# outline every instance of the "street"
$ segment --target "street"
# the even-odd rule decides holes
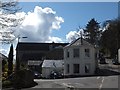
[[[111,62],[111,60],[106,60],[108,64],[99,64],[100,69],[102,69],[102,71],[101,75],[96,76],[84,77],[71,78],[57,79],[35,79],[33,80],[39,84],[37,85],[36,86],[26,90],[33,90],[40,89],[40,88],[43,89],[48,89],[48,88],[52,90],[55,89],[53,90],[58,89],[73,90],[88,89],[102,90],[109,89],[114,90],[118,90],[118,80],[120,79],[118,79],[120,75],[118,72],[120,72],[119,67],[119,65],[113,65]],[[27,89],[23,89],[25,90]]]
[[[101,90],[99,89],[106,88],[113,88],[115,89],[116,88],[117,90],[118,86],[118,76],[117,75],[113,76],[104,76],[88,77],[84,77],[74,78],[58,79],[35,79],[34,81],[38,83],[38,85],[27,90],[32,90],[42,88],[62,88],[60,89],[64,88],[65,90],[67,89],[70,90],[68,89],[72,90],[71,89],[77,90],[79,87],[79,89],[82,88],[95,88]]]

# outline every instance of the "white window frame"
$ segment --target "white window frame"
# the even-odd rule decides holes
[[[78,48],[73,48],[73,58],[79,58],[80,56],[80,49]],[[75,51],[78,50],[77,54],[76,55]]]
[[[88,48],[86,48],[84,49],[85,57],[88,57],[89,59],[90,55],[90,49]]]

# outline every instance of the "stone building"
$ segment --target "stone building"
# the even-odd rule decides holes
[[[63,47],[67,45],[69,43],[33,43],[23,42],[19,42],[16,49],[16,60],[19,60],[21,65],[22,66],[26,66],[36,71],[39,71],[41,74],[41,69],[43,68],[41,68],[44,58],[48,57],[48,53],[54,49],[58,47]]]

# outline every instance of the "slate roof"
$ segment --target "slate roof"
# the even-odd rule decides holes
[[[23,54],[21,61],[22,60],[41,60],[44,55],[43,53],[27,53]]]
[[[63,62],[64,64],[63,60],[44,60],[42,66],[43,67],[50,67],[54,68],[63,67]]]
[[[41,51],[39,50],[44,51],[49,51],[50,50],[50,46],[52,46],[52,48],[62,45],[60,46],[65,46],[69,43],[35,43],[23,42],[19,42],[17,46],[16,50],[25,51],[23,50],[28,50],[32,51],[30,50],[35,51]]]
[[[46,53],[45,58],[46,59],[52,60],[50,59],[59,60],[63,60],[64,56],[64,54],[63,47],[59,48],[56,48]]]
[[[73,41],[69,44],[64,47],[74,46],[87,45],[94,46],[88,42],[84,39],[83,38],[79,38]]]

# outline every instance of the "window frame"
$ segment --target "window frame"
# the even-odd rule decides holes
[[[73,58],[79,58],[80,56],[80,49],[78,48],[73,48]],[[76,53],[77,53],[77,54],[76,55]]]
[[[68,49],[66,51],[66,57],[69,58],[70,57],[70,53]]]
[[[70,65],[68,64],[66,65],[67,69],[67,74],[71,73],[70,72]]]
[[[85,48],[84,50],[85,56],[86,57],[90,58],[90,49],[89,48]]]
[[[73,64],[73,73],[75,74],[79,74],[80,72],[80,64]],[[79,65],[78,66],[78,67],[75,66]],[[76,70],[76,68],[77,68],[77,69]]]

